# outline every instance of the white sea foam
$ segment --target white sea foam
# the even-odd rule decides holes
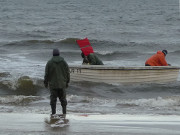
[[[180,104],[180,97],[178,96],[173,97],[175,96],[171,97],[163,98],[162,97],[147,99],[140,99],[128,101],[123,102],[126,103],[133,105],[143,106],[156,107],[166,107],[179,106]]]
[[[69,103],[70,102],[75,103],[86,102],[92,104],[96,104],[106,106],[115,106],[119,104],[124,105],[140,106],[143,107],[166,107],[179,106],[180,104],[180,97],[178,96],[174,96],[163,98],[162,97],[146,99],[112,99],[96,98],[92,98],[84,96],[82,96],[70,95],[72,96],[68,96]]]

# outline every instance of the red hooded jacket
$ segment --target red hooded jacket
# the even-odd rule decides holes
[[[165,59],[165,55],[162,51],[158,51],[157,53],[152,56],[148,59],[146,60],[145,64],[147,64],[151,66],[168,66],[168,65]]]

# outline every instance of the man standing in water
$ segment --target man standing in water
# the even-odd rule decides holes
[[[62,108],[62,112],[65,116],[66,112],[67,101],[66,98],[66,90],[65,90],[68,86],[68,84],[70,80],[70,76],[69,67],[67,63],[66,62],[63,57],[61,57],[58,49],[53,49],[53,56],[47,63],[45,69],[44,83],[45,87],[50,89],[50,102],[52,114],[56,114],[56,107],[57,99],[58,97],[61,103]]]

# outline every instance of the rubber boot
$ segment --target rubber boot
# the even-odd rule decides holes
[[[51,110],[52,114],[56,114],[56,106],[52,105],[51,106]]]
[[[65,114],[66,114],[66,106],[63,106],[62,109],[62,113]]]
[[[65,120],[66,116],[66,106],[63,106],[62,109],[63,117]]]

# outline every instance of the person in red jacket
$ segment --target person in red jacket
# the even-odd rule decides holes
[[[166,50],[162,50],[164,51],[157,51],[157,53],[152,56],[148,59],[146,60],[145,65],[146,66],[167,66],[171,65],[167,63],[165,57],[167,55],[168,51]]]

